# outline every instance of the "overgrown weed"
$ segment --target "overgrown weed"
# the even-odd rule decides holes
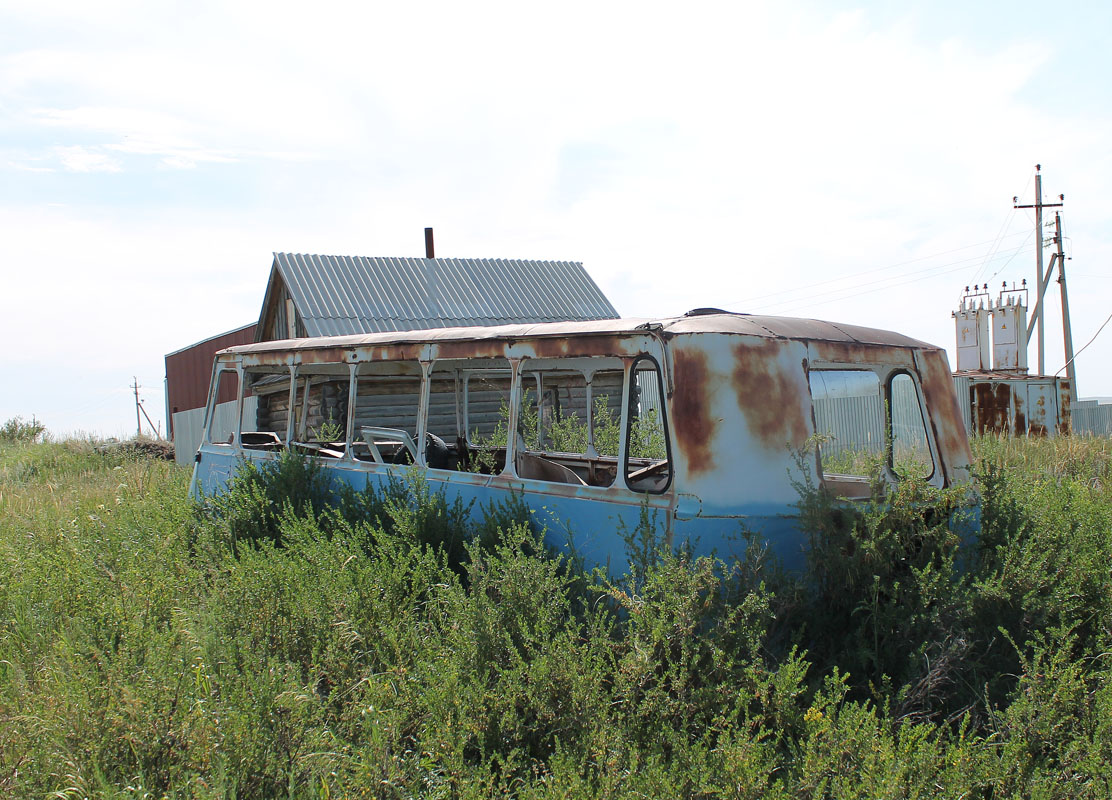
[[[29,421],[24,420],[20,415],[7,420],[0,428],[0,442],[32,444],[43,440],[46,434],[46,426],[34,417]]]
[[[800,497],[817,533],[806,574],[785,575],[753,548],[749,561],[726,563],[668,551],[645,519],[636,580],[611,581],[581,573],[546,551],[523,503],[490,509],[483,527],[417,480],[322,501],[308,468],[280,492],[269,484],[294,478],[250,474],[221,514],[196,516],[185,494],[187,473],[169,463],[105,456],[79,442],[3,443],[0,451],[0,792],[8,796],[171,797],[645,796],[724,797],[1105,797],[1112,793],[1112,698],[1108,653],[1112,648],[1112,505],[1106,489],[1108,442],[1021,444],[977,440],[983,537],[974,559],[956,569],[957,541],[947,524],[956,501],[911,481],[853,513],[821,496]]]

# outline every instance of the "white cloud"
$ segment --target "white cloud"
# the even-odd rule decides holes
[[[1048,194],[1065,191],[1078,272],[1096,274],[1112,253],[1112,213],[1102,195],[1112,176],[1110,112],[1098,104],[1051,122],[1027,90],[1034,74],[1055,64],[1055,49],[1018,40],[994,44],[965,29],[940,44],[925,40],[910,21],[879,28],[868,10],[839,14],[794,3],[597,4],[572,0],[556,9],[519,3],[368,4],[198,3],[184,19],[146,3],[118,3],[115,12],[47,0],[20,14],[31,35],[25,50],[0,57],[0,122],[24,136],[2,158],[25,169],[122,170],[126,203],[41,183],[43,196],[68,209],[2,208],[4,262],[35,265],[15,280],[34,296],[51,294],[56,322],[46,326],[29,310],[13,310],[21,329],[38,330],[55,355],[78,339],[97,354],[105,371],[160,372],[160,355],[256,316],[272,251],[419,255],[423,226],[435,225],[439,252],[449,255],[580,259],[624,314],[670,314],[706,304],[797,313],[888,327],[943,344],[952,343],[950,307],[988,249],[949,252],[993,237],[1037,160],[1045,164]],[[1075,341],[1104,319],[1100,282],[1077,276]],[[996,280],[1034,274],[1023,253]],[[1082,388],[1107,380],[1095,366],[1081,375]],[[1112,358],[1099,339],[1084,358]],[[876,276],[856,273],[901,264]]]
[[[120,163],[106,154],[95,149],[83,146],[60,146],[52,149],[55,155],[65,169],[75,172],[118,172],[121,168]]]
[[[182,155],[176,155],[174,156],[168,156],[162,159],[160,163],[164,166],[171,169],[195,169],[197,165],[197,160],[191,157]]]
[[[17,171],[26,172],[50,173],[55,171],[54,167],[40,166],[37,163],[40,159],[23,154],[12,154],[4,164],[5,168]]]

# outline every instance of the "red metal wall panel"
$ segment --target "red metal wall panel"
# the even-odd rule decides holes
[[[244,327],[203,341],[165,357],[167,404],[170,416],[168,423],[171,439],[173,434],[172,423],[173,413],[202,407],[206,404],[208,388],[215,352],[236,345],[254,343],[256,323]],[[219,401],[224,402],[235,399],[234,397],[222,397]]]

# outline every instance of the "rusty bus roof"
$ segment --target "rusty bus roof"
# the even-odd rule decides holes
[[[583,335],[624,337],[650,333],[668,338],[672,336],[709,333],[746,335],[760,338],[836,342],[926,350],[940,350],[937,346],[891,331],[813,319],[767,316],[725,312],[715,312],[654,319],[628,318],[582,321],[442,328],[267,341],[227,348],[220,353],[241,354],[400,344],[431,344],[448,341],[477,341],[534,339]]]

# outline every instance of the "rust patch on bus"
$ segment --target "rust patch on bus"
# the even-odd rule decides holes
[[[785,343],[775,340],[762,340],[756,344],[742,343],[734,346],[734,365],[732,380],[740,408],[751,433],[768,449],[781,449],[786,444],[799,448],[809,436],[809,428],[804,414],[800,386],[779,368],[778,358]]]
[[[339,347],[331,347],[327,348],[322,348],[308,349],[297,351],[295,358],[302,364],[342,364],[348,362],[348,349]]]
[[[364,352],[361,347],[357,356],[360,361],[411,361],[418,360],[421,346],[413,344],[400,344],[402,345],[376,346],[369,348],[369,352]]]
[[[279,351],[247,352],[239,356],[245,366],[275,366],[358,363],[384,361],[415,361],[419,358],[420,346],[411,344],[398,345],[312,348]],[[232,353],[218,356],[218,360],[232,362],[236,360],[237,354]]]
[[[485,340],[455,341],[447,340],[433,342],[435,356],[437,360],[479,358],[505,358],[507,348],[509,344],[508,340],[489,339]]]
[[[592,336],[562,337],[548,337],[536,339],[530,342],[535,358],[557,358],[571,355],[580,356],[619,356],[628,352],[621,339],[611,336],[590,335]]]
[[[436,360],[480,358],[505,358],[512,348],[519,345],[527,357],[540,358],[560,358],[572,356],[618,356],[629,353],[630,349],[621,337],[610,335],[590,335],[586,336],[522,338],[487,339],[459,341],[444,340],[433,342]]]
[[[928,423],[933,429],[943,472],[948,481],[954,468],[972,463],[972,456],[957,396],[954,389],[953,377],[944,355],[939,351],[919,352],[918,360],[920,364],[919,375]]]
[[[688,465],[688,474],[693,477],[711,471],[714,467],[712,443],[717,422],[711,417],[708,393],[709,373],[706,352],[677,349],[674,354],[675,388],[672,400],[673,423],[676,433],[676,445],[682,450]]]
[[[814,340],[807,343],[809,350],[815,360],[846,364],[864,365],[871,364],[880,364],[909,367],[913,365],[913,353],[910,349],[885,345],[866,344],[857,342],[838,342],[819,340]]]

